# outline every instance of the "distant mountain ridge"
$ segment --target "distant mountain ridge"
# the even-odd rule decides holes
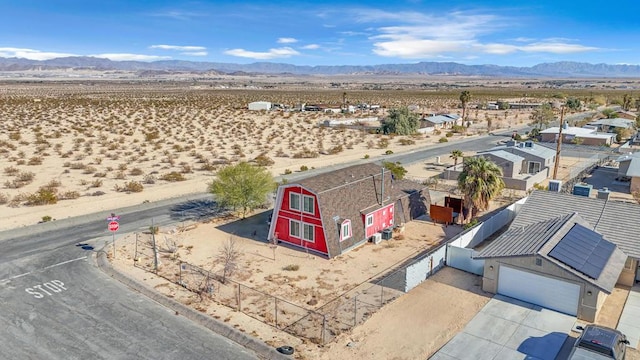
[[[314,75],[379,74],[408,74],[510,77],[568,77],[572,78],[587,77],[640,77],[640,65],[621,65],[568,62],[543,63],[530,67],[522,67],[489,65],[468,65],[451,62],[422,62],[411,64],[386,64],[365,66],[351,65],[319,66],[302,66],[283,63],[261,62],[246,64],[165,60],[149,62],[135,61],[113,61],[105,58],[89,57],[64,57],[47,60],[31,60],[20,58],[0,58],[0,72],[39,70],[88,69],[100,71],[133,71],[140,72],[141,76],[162,72],[187,72],[271,74]]]

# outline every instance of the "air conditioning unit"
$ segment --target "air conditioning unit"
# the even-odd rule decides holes
[[[371,241],[375,244],[380,244],[382,240],[382,234],[380,233],[376,233],[371,237]]]
[[[562,181],[560,180],[549,180],[548,191],[555,192],[560,192],[562,187]]]

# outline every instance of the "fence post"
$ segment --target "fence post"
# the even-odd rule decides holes
[[[135,242],[134,259],[134,264],[135,264],[138,258],[138,234],[136,231],[135,236]]]
[[[321,332],[322,330],[321,337],[321,341],[324,346],[326,343],[325,332],[326,334],[326,315],[323,314],[322,316],[323,318],[322,323],[322,327]]]
[[[278,321],[277,316],[278,318],[278,309],[277,305],[278,299],[277,297],[274,297],[275,303],[275,325],[277,329],[278,327]]]
[[[241,307],[241,285],[242,284],[238,283],[238,290],[237,294],[238,298],[238,311],[242,312]]]
[[[354,298],[354,328],[357,324],[357,294]]]

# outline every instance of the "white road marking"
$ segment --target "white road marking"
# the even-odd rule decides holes
[[[25,276],[29,275],[36,272],[40,272],[48,269],[62,265],[73,262],[86,259],[87,257],[88,256],[85,256],[69,260],[55,264],[47,266],[40,270],[32,271],[24,273],[10,277],[0,280],[0,285],[4,285],[12,280]]]

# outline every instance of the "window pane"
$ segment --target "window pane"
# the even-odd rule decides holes
[[[300,223],[296,221],[290,220],[290,234],[291,236],[300,237]]]
[[[305,212],[314,213],[314,201],[313,197],[304,196],[303,199],[303,209]]]
[[[300,195],[295,193],[290,193],[290,205],[289,205],[291,209],[300,210]]]
[[[303,226],[304,232],[303,237],[305,240],[314,241],[314,229],[313,225],[305,224]]]

